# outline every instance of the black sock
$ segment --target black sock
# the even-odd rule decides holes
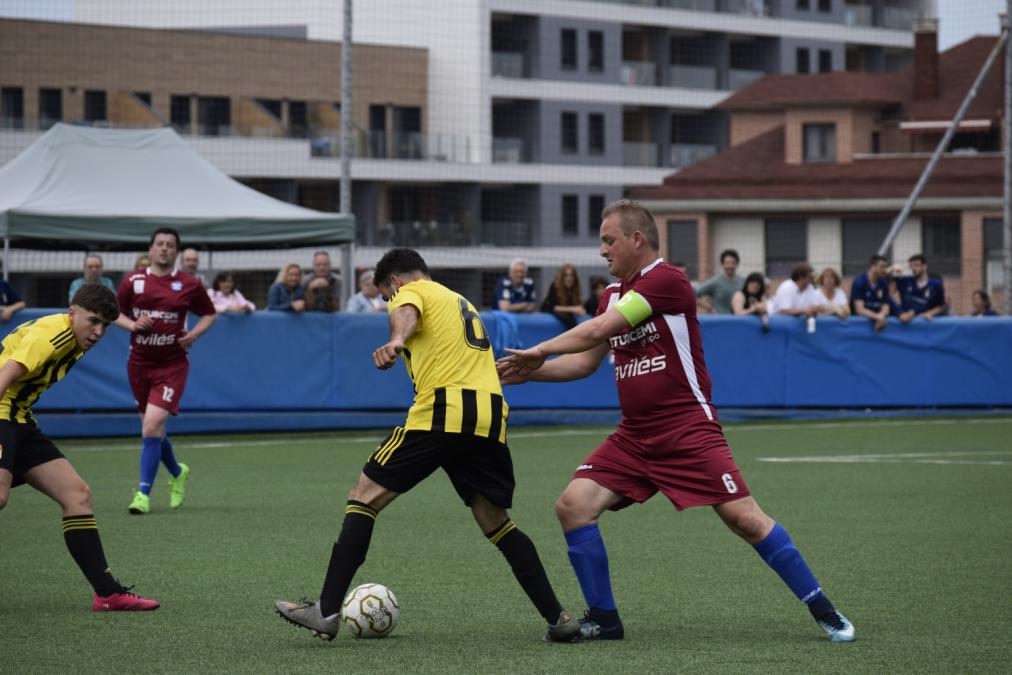
[[[320,599],[321,613],[326,617],[340,612],[343,599],[356,572],[366,558],[377,513],[374,509],[361,502],[349,500],[347,505],[342,528],[337,541],[333,546],[329,566]]]
[[[820,592],[814,600],[807,604],[808,607],[811,614],[814,618],[818,619],[831,612],[835,612],[835,607],[825,594]]]
[[[63,517],[63,529],[66,545],[71,555],[97,594],[103,598],[123,590],[119,583],[112,576],[104,555],[95,519],[92,514]]]
[[[533,542],[510,519],[497,529],[485,535],[499,549],[510,565],[517,580],[539,612],[549,624],[556,624],[563,610],[548,579]]]

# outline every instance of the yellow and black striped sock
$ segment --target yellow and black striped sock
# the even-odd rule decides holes
[[[86,515],[67,516],[63,518],[63,533],[68,550],[86,578],[99,596],[105,597],[123,589],[113,577],[105,558],[95,519],[91,513]]]
[[[365,560],[378,512],[367,504],[349,499],[340,535],[332,549],[332,553],[320,599],[321,611],[324,616],[329,616],[339,612],[345,595],[357,570]]]
[[[533,543],[511,520],[507,519],[504,523],[494,530],[485,534],[486,538],[499,549],[510,565],[517,580],[534,605],[549,624],[556,624],[563,609],[556,596]]]

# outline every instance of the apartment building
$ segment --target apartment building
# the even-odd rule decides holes
[[[527,257],[541,271],[543,289],[560,261],[574,261],[586,277],[601,270],[596,250],[599,209],[634,186],[660,186],[666,176],[730,146],[729,112],[717,106],[732,93],[769,74],[830,71],[889,72],[910,62],[913,18],[929,8],[930,0],[626,0],[448,0],[438,3],[373,0],[355,3],[353,26],[356,46],[396,45],[425,51],[426,73],[413,72],[406,79],[424,83],[424,103],[358,95],[362,82],[391,84],[392,75],[376,79],[365,69],[373,57],[356,58],[356,157],[352,163],[353,207],[359,224],[356,263],[366,265],[391,244],[422,246],[437,267],[449,270],[456,286],[473,297],[483,297],[511,257]],[[257,104],[287,129],[286,120],[307,121],[306,139],[248,133],[235,114],[229,124],[208,125],[217,104],[199,99],[177,102],[177,119],[189,114],[191,144],[225,172],[273,195],[317,208],[335,209],[339,168],[333,106],[295,107]],[[341,4],[296,0],[284,4],[222,0],[180,10],[161,0],[77,0],[74,26],[101,24],[215,31],[215,40],[239,39],[221,31],[255,33],[258,39],[330,44],[336,53],[342,30]],[[252,99],[320,101],[310,88],[280,96],[261,90],[246,92]],[[325,58],[333,68],[323,79],[334,83],[340,58]],[[163,122],[173,123],[170,94]],[[280,63],[263,64],[263,70],[285,71]],[[205,35],[209,33],[172,30],[171,35]],[[215,67],[228,79],[229,67]]]
[[[849,280],[865,270],[870,255],[876,253],[998,38],[976,37],[938,54],[935,21],[925,21],[918,27],[914,64],[894,73],[841,73],[771,76],[744,89],[719,104],[730,116],[730,149],[668,178],[662,187],[635,189],[631,194],[652,208],[660,223],[665,254],[688,261],[704,277],[714,272],[720,250],[735,247],[742,255],[742,272],[760,271],[777,280],[785,278],[794,264],[807,260],[818,270],[832,266]],[[925,254],[932,273],[942,275],[956,313],[968,313],[974,289],[990,289],[1000,300],[1003,283],[1001,122],[1003,69],[1000,57],[983,83],[918,202],[888,253],[895,262],[904,263],[915,253]]]

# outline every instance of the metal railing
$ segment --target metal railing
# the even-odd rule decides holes
[[[497,77],[520,78],[525,78],[525,55],[521,52],[492,52],[492,75]]]
[[[528,161],[525,150],[526,146],[525,139],[513,137],[493,137],[493,163],[520,163]]]
[[[623,84],[637,86],[653,86],[657,85],[657,64],[650,62],[624,61],[622,65],[621,74]]]
[[[472,225],[455,222],[439,222],[435,220],[415,220],[400,222],[389,222],[378,225],[375,231],[375,244],[379,246],[407,246],[411,247],[424,246],[473,246]]]
[[[522,222],[496,221],[484,221],[481,226],[481,234],[480,243],[485,245],[504,246],[529,246],[533,244],[533,230],[530,223]]]
[[[908,31],[912,29],[916,14],[914,10],[902,7],[896,7],[887,5],[882,8],[882,27]]]
[[[658,144],[650,142],[623,142],[623,164],[626,166],[658,166]]]
[[[669,158],[670,166],[677,168],[683,168],[716,154],[717,150],[716,145],[704,144],[695,144],[679,143],[670,145],[670,151]]]
[[[671,86],[700,89],[717,89],[717,67],[710,66],[673,64],[669,68],[669,78]]]
[[[437,134],[428,134],[420,132],[401,132],[389,133],[382,131],[369,131],[358,129],[352,136],[353,141],[352,156],[356,158],[427,161],[442,161],[462,163],[471,162],[469,138]],[[310,154],[314,157],[340,157],[340,139],[335,130],[325,129],[310,131]]]
[[[868,5],[855,5],[847,4],[845,7],[845,23],[849,26],[872,26],[874,21],[873,8]]]
[[[724,0],[721,11],[725,13],[740,14],[751,16],[770,16],[771,12],[769,4],[766,0]]]

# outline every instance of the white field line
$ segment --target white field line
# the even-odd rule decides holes
[[[1012,416],[992,419],[983,418],[963,419],[928,420],[917,418],[861,422],[853,419],[845,422],[808,422],[773,424],[734,424],[724,428],[725,433],[732,433],[762,431],[814,430],[842,428],[897,427],[920,425],[943,426],[989,424],[1012,425]],[[377,435],[337,437],[331,440],[317,436],[310,438],[294,438],[267,440],[189,442],[183,437],[173,442],[174,446],[183,449],[212,449],[216,448],[269,446],[274,445],[312,444],[324,442],[339,444],[378,443],[386,435],[380,431]],[[579,436],[604,436],[610,427],[597,425],[583,429],[567,429],[532,432],[509,432],[509,439]],[[79,444],[75,442],[68,444],[70,452],[91,452],[137,450],[140,444],[134,439],[118,439],[104,444]]]
[[[970,459],[974,457],[997,455],[1012,455],[1012,450],[1003,451],[951,451],[920,453],[904,453],[849,455],[802,456],[792,457],[759,457],[756,461],[780,463],[891,463],[914,464],[938,464],[989,465],[993,466],[1004,465],[1012,465],[1012,460],[1000,460]]]

